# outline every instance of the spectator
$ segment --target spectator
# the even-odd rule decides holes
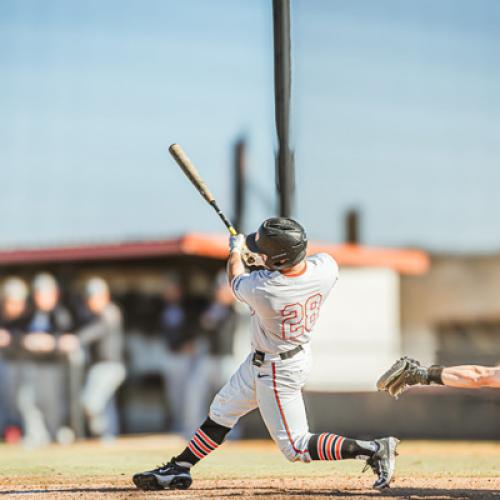
[[[186,394],[188,380],[191,374],[195,351],[193,323],[193,315],[192,306],[187,298],[179,276],[172,273],[167,276],[165,283],[163,295],[164,306],[160,316],[160,323],[159,327],[160,333],[165,342],[167,354],[167,360],[163,373],[172,431],[177,432],[186,432],[186,405],[191,396]]]
[[[20,335],[26,330],[28,311],[27,302],[29,290],[25,282],[19,278],[15,277],[11,277],[4,282],[1,293],[0,322],[0,348],[4,349],[9,348],[13,348],[20,343]]]
[[[23,345],[27,350],[39,352],[52,352],[58,347],[63,351],[68,352],[75,348],[78,344],[75,334],[70,333],[73,328],[73,321],[69,312],[60,302],[60,291],[57,282],[53,276],[47,273],[42,273],[37,275],[33,281],[32,288],[34,305],[35,309],[28,323],[27,334],[23,340]]]
[[[169,350],[174,353],[190,351],[192,340],[188,332],[187,325],[188,318],[186,312],[186,299],[183,287],[179,277],[174,274],[170,274],[167,278],[163,293],[164,306],[160,318],[160,329],[162,336]]]
[[[87,320],[85,324],[77,333],[80,344],[89,351],[90,365],[86,378],[82,394],[82,403],[89,425],[91,433],[102,438],[110,438],[116,436],[119,432],[119,422],[115,396],[116,392],[125,379],[126,373],[123,356],[124,341],[123,336],[122,315],[120,309],[111,300],[109,287],[103,279],[95,277],[88,280],[85,287],[85,303],[87,310]]]
[[[19,348],[21,336],[25,330],[28,312],[27,301],[29,293],[28,287],[24,281],[16,277],[9,277],[3,284],[0,295],[1,302],[0,307],[0,429],[4,430],[6,440],[9,436],[18,435],[20,419],[17,410],[16,397],[20,374],[19,364],[14,358]]]
[[[18,399],[25,426],[26,442],[31,445],[39,445],[57,437],[59,431],[66,432],[65,426],[68,414],[66,391],[66,364],[60,353],[69,353],[78,347],[78,340],[72,332],[73,320],[67,309],[61,304],[59,287],[54,277],[46,273],[40,273],[33,279],[32,288],[34,309],[27,323],[27,333],[23,336],[21,345],[32,358],[23,364],[23,385],[19,392]]]
[[[206,412],[210,400],[218,389],[223,385],[227,372],[233,369],[232,355],[233,351],[233,338],[237,321],[237,316],[233,306],[235,301],[225,274],[216,277],[213,289],[213,299],[210,304],[205,303],[201,314],[197,315],[197,329],[199,333],[197,337],[197,354],[194,359],[187,383],[187,391],[189,398],[187,402],[186,434],[195,430],[197,424]]]
[[[233,359],[233,338],[237,325],[238,315],[235,309],[235,298],[227,279],[225,272],[216,276],[213,300],[200,317],[200,326],[207,333],[210,344],[210,351],[214,367],[212,379],[213,385],[212,390],[217,391],[224,383],[227,378],[226,365],[232,365],[227,368],[232,371]]]

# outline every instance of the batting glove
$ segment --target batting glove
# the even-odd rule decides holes
[[[241,253],[245,245],[245,236],[242,234],[238,234],[238,235],[230,237],[229,242],[230,253],[237,251]]]

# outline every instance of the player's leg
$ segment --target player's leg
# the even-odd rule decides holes
[[[395,449],[398,442],[395,438],[386,438],[370,441],[358,440],[330,433],[310,434],[301,390],[307,373],[300,369],[300,365],[279,362],[266,364],[260,370],[260,377],[257,378],[256,387],[257,400],[261,414],[270,434],[288,460],[308,462],[318,460],[364,459],[374,470],[379,477],[373,487],[382,488],[388,485],[394,472],[395,464]]]
[[[174,489],[187,489],[191,484],[190,468],[212,452],[223,442],[228,433],[241,417],[257,407],[253,369],[250,355],[215,397],[210,407],[208,417],[198,429],[184,450],[161,467],[134,475],[133,480],[137,487],[144,490],[154,490],[167,488]]]
[[[126,369],[122,363],[106,361],[94,363],[90,368],[82,391],[81,402],[89,422],[90,431],[96,436],[114,436],[113,431],[119,431],[112,423],[117,421],[116,416],[116,407],[113,400],[116,392],[125,379],[126,375]]]
[[[475,388],[492,387],[500,388],[500,366],[494,367],[489,367],[474,365],[463,365],[461,366],[443,367],[441,373],[441,382],[447,386],[461,388]]]

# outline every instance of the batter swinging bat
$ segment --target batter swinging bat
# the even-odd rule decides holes
[[[228,229],[231,235],[238,235],[236,230],[220,209],[217,204],[214,197],[199,174],[197,170],[180,145],[176,144],[172,144],[169,148],[170,153],[181,168],[184,173],[206,201],[211,205]]]

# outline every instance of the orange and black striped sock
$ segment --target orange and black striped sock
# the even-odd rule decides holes
[[[195,464],[217,448],[224,440],[230,429],[214,422],[208,417],[204,423],[199,427],[183,452],[174,459],[176,463],[186,466],[191,466]]]
[[[372,456],[378,449],[378,444],[373,441],[362,441],[344,437],[331,433],[312,434],[309,441],[308,448],[309,454],[312,460],[339,460],[357,458],[364,458]]]

